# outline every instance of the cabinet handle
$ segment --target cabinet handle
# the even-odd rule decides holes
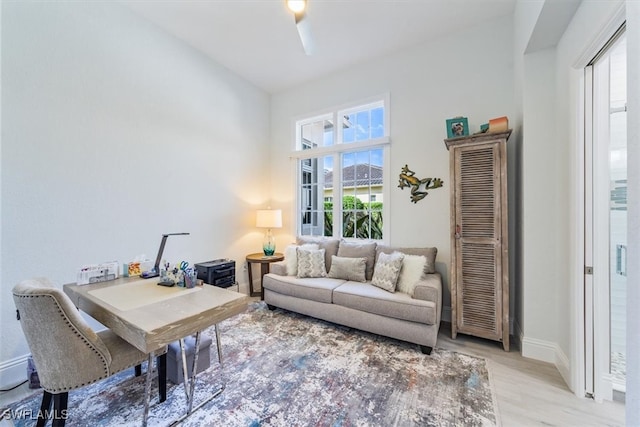
[[[455,237],[456,239],[460,239],[461,237],[461,229],[460,225],[456,225],[455,232]]]

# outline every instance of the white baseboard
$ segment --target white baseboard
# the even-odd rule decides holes
[[[572,389],[572,384],[571,369],[570,362],[568,358],[560,348],[556,346],[556,358],[555,365],[558,370],[563,378],[569,389]]]
[[[0,363],[0,388],[7,389],[12,387],[26,380],[27,378],[27,361],[29,354],[22,356]]]
[[[522,337],[522,356],[533,359],[550,363],[555,363],[556,355],[556,349],[557,345],[555,343],[526,337]]]
[[[571,388],[571,372],[569,360],[557,343],[530,338],[524,337],[522,339],[522,356],[525,357],[553,364],[558,370],[568,387]]]

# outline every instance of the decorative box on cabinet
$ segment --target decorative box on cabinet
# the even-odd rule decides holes
[[[477,336],[502,342],[505,351],[509,351],[509,276],[508,251],[507,170],[506,142],[511,133],[509,129],[505,132],[480,134],[444,140],[450,155],[451,249],[451,264],[450,279],[452,314],[452,338],[459,333]]]

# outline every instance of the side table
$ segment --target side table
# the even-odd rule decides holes
[[[284,255],[281,253],[276,253],[271,256],[265,256],[264,253],[254,253],[246,256],[250,290],[250,297],[261,295],[261,300],[264,300],[263,276],[269,272],[270,268],[270,263],[284,260]],[[254,292],[253,285],[252,264],[259,263],[261,266],[261,288],[259,292]]]

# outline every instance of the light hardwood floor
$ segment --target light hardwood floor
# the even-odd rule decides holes
[[[556,368],[550,364],[529,359],[522,357],[517,349],[505,353],[499,343],[459,334],[456,340],[451,339],[449,323],[443,323],[439,335],[438,347],[480,357],[487,359],[492,382],[495,393],[502,426],[507,427],[546,426],[578,427],[593,426],[624,426],[624,405],[619,402],[609,402],[597,403],[589,399],[576,397],[568,388]],[[24,385],[15,390],[0,395],[0,407],[4,407],[9,402],[17,401],[34,392]],[[11,426],[11,422],[0,419],[0,427]],[[629,426],[640,425],[629,422]]]
[[[551,364],[522,357],[517,348],[505,353],[500,343],[459,334],[454,341],[451,337],[449,323],[442,323],[438,339],[438,347],[487,358],[491,380],[495,393],[502,426],[506,427],[543,426],[625,426],[624,403],[606,401],[599,404],[591,399],[576,397],[569,389],[557,369]],[[628,426],[640,425],[629,422]]]

